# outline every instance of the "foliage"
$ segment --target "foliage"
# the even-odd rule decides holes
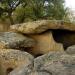
[[[27,3],[22,2],[25,0],[1,0],[0,5],[0,12],[1,10],[0,15],[3,15],[3,14],[9,18],[9,19],[12,25],[13,24],[14,24],[12,16],[13,11],[15,11],[17,6],[20,6],[18,5],[23,4],[24,7],[26,4]],[[4,14],[4,13],[5,13],[6,14]]]
[[[3,18],[9,18],[9,19],[11,23],[12,24],[16,23],[20,23],[25,22],[31,20],[46,19],[53,19],[62,20],[66,19],[67,11],[66,13],[66,8],[64,6],[65,1],[63,0],[1,0],[0,7],[1,12],[0,13],[0,17]]]

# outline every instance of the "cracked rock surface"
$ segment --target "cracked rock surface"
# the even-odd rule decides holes
[[[39,20],[37,21],[30,22],[19,24],[18,24],[10,26],[10,30],[12,31],[19,32],[26,34],[36,34],[41,33],[48,30],[49,29],[64,29],[72,31],[75,31],[75,24],[62,21],[58,20]]]
[[[23,66],[22,69],[19,67],[10,73],[9,75],[75,75],[75,71],[74,73],[75,69],[75,55],[72,56],[67,54],[63,52],[49,52],[49,53],[42,56],[38,57],[34,59],[34,64],[29,65],[26,67]]]
[[[10,32],[0,32],[0,48],[9,48],[13,49],[21,47],[30,47],[34,46],[35,42],[34,40],[28,37],[18,33]]]
[[[2,75],[6,75],[10,72],[18,67],[23,66],[21,65],[25,66],[30,65],[28,64],[33,63],[34,57],[30,54],[26,52],[23,52],[19,50],[9,49],[0,49],[0,65],[1,65],[0,69],[2,69],[3,73],[2,71]]]

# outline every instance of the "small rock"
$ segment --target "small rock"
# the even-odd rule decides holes
[[[68,47],[66,51],[65,49],[66,53],[71,54],[75,54],[75,45]]]

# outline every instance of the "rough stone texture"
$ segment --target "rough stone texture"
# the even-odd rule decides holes
[[[50,73],[43,71],[34,71],[36,72],[32,72],[28,75],[52,75]]]
[[[10,27],[10,30],[21,32],[27,34],[40,33],[48,29],[47,23],[49,23],[47,21],[43,20],[41,21],[37,21],[25,23],[21,24],[13,25]]]
[[[75,75],[75,55],[62,55],[60,61],[65,67],[68,72],[68,74],[66,75]]]
[[[75,75],[75,55],[71,56],[72,55],[68,55],[64,53],[64,55],[61,51],[61,53],[57,52],[53,53],[55,52],[51,53],[51,52],[48,54],[46,54],[42,56],[35,59],[34,62],[34,66],[36,70],[45,70],[52,73],[52,75]]]
[[[55,61],[59,61],[61,55],[65,55],[67,54],[63,51],[59,52],[60,51],[55,52],[57,51],[52,51],[50,52],[45,54],[34,59],[34,68],[38,70],[39,69],[45,65],[46,63],[46,65],[50,63],[51,62]]]
[[[65,51],[67,52],[65,53],[71,54],[75,54],[75,45],[68,47]]]
[[[34,65],[30,64],[26,66],[24,66],[24,65],[15,69],[14,71],[10,72],[10,74],[8,75],[52,75],[50,73],[43,71],[33,71],[33,66]]]
[[[23,52],[18,50],[8,49],[0,49],[0,64],[2,68],[1,68],[4,72],[2,73],[5,73],[1,75],[6,75],[8,73],[12,70],[20,66],[24,65],[25,66],[31,64],[29,63],[33,63],[33,61],[34,57],[28,53],[27,52]]]
[[[50,52],[48,51],[63,51],[64,49],[62,44],[60,43],[55,42],[53,38],[52,32],[51,31],[47,32],[46,32],[42,34],[32,35],[29,36],[36,40],[36,45],[30,50],[28,51],[34,55],[38,55],[37,56]]]
[[[19,48],[24,47],[30,47],[34,46],[35,42],[34,40],[28,37],[22,35],[18,33],[10,32],[0,32],[0,48],[11,48],[15,49],[21,47]]]
[[[34,61],[34,65],[33,65],[33,68],[31,67],[31,65],[27,66],[27,67],[24,67],[24,66],[22,68],[21,67],[19,67],[10,73],[9,75],[43,75],[44,74],[44,75],[56,75],[56,74],[59,75],[62,74],[62,75],[66,75],[65,69],[63,68],[63,65],[59,63],[57,64],[57,63],[53,63],[51,61],[49,62],[51,65],[49,65],[48,63],[45,63],[49,61],[44,61],[44,62],[42,60],[39,60],[36,57]],[[47,68],[47,67],[45,67],[44,63],[46,64],[48,64],[48,67],[51,67],[51,69],[49,70],[47,69],[46,71],[45,69]],[[43,62],[42,64],[44,65],[38,65],[38,62]],[[58,53],[56,55],[59,54],[60,55],[65,53],[62,52],[60,54]],[[53,70],[53,71],[55,74],[52,74],[52,70]],[[44,69],[39,69],[44,67]],[[44,56],[39,57],[40,58]],[[38,66],[38,68],[36,66]],[[53,54],[53,51],[52,54]],[[47,59],[44,59],[47,60]],[[52,68],[52,67],[54,67]],[[51,70],[51,69],[53,69]],[[55,54],[55,53],[54,53]],[[45,56],[46,56],[46,55]],[[54,57],[55,58],[55,57]],[[41,64],[41,63],[40,64]],[[31,67],[31,68],[30,68]],[[58,69],[58,70],[57,69]],[[55,71],[55,72],[54,71]],[[64,72],[64,73],[63,73]]]
[[[28,34],[41,33],[49,29],[64,29],[72,31],[75,31],[75,24],[70,23],[58,20],[59,21],[55,20],[38,20],[40,21],[29,22],[21,24],[12,25],[10,28],[11,31],[15,31],[23,33]]]
[[[71,55],[73,56],[67,54],[64,52],[49,52],[49,53],[42,56],[38,57],[34,59],[34,64],[31,68],[31,65],[30,65],[26,67],[22,67],[22,69],[19,67],[10,73],[9,75],[75,75],[75,55]]]
[[[33,64],[32,63],[28,65],[27,66],[23,65],[17,68],[11,72],[10,71],[9,75],[28,75],[32,72],[33,68]]]

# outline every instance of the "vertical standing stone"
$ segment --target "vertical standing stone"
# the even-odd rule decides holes
[[[31,51],[30,49],[30,53],[35,54],[33,55],[38,55],[48,53],[50,51],[60,51],[64,50],[63,47],[63,45],[59,43],[56,43],[53,38],[52,32],[46,32],[44,33],[35,35],[31,35],[32,38],[36,40],[37,43],[36,44],[32,49]]]

